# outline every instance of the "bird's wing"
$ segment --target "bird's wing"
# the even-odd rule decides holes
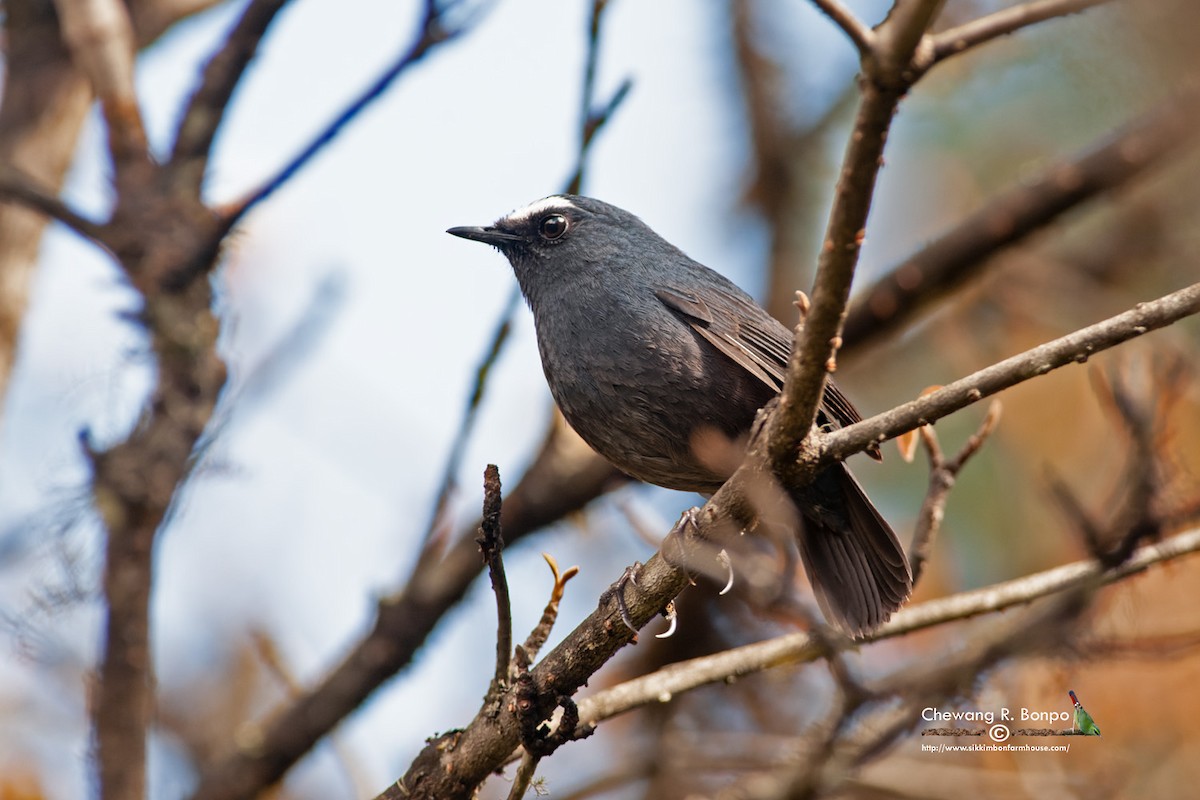
[[[718,306],[714,309],[697,294],[670,288],[659,288],[654,291],[658,299],[687,322],[691,327],[711,344],[777,393],[782,387],[788,350],[776,353],[776,344],[771,337],[755,329],[750,321],[736,318]]]
[[[711,344],[777,393],[782,387],[792,344],[792,332],[756,305],[729,294],[713,295],[666,286],[655,288],[655,295],[665,306],[678,315]],[[823,398],[823,410],[835,427],[844,427],[862,420],[858,411],[833,381],[828,380]],[[869,448],[868,452],[878,459],[878,448]]]

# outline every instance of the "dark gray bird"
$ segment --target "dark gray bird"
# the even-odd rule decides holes
[[[793,334],[729,280],[685,255],[628,212],[588,197],[565,195],[545,198],[483,227],[455,227],[447,233],[492,245],[507,257],[533,314],[543,368],[552,393],[565,418],[588,444],[626,474],[671,489],[714,493],[732,473],[701,454],[697,439],[715,431],[732,440],[746,436],[758,410],[780,392]],[[911,575],[902,545],[845,466],[840,463],[826,468],[808,488],[788,489],[805,523],[796,536],[802,560],[825,615],[853,636],[879,627],[911,592]],[[828,382],[817,424],[834,429],[860,420],[859,413],[834,383]]]

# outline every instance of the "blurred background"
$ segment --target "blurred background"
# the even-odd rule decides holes
[[[503,257],[443,234],[452,225],[481,224],[563,187],[576,161],[589,6],[584,0],[489,3],[477,11],[469,33],[411,71],[287,186],[242,223],[216,281],[230,380],[199,468],[160,538],[153,613],[160,724],[151,747],[151,796],[186,797],[200,764],[328,669],[372,623],[377,598],[394,589],[418,555],[480,360],[515,287]],[[633,88],[594,143],[582,191],[631,210],[694,258],[728,275],[788,321],[793,289],[808,288],[851,116],[857,55],[842,33],[805,2],[610,2],[600,40],[597,95],[607,97],[628,77]],[[87,687],[103,634],[99,591],[102,545],[79,434],[110,444],[129,433],[153,375],[142,332],[121,318],[137,299],[106,255],[54,224],[45,234],[0,425],[0,797],[76,798],[92,793]],[[935,69],[903,103],[891,136],[862,258],[859,286],[870,282],[1006,189],[1098,143],[1196,77],[1199,8],[1187,0],[1110,4],[995,41]],[[1074,688],[1105,732],[1102,741],[1072,739],[1069,754],[963,754],[936,758],[919,752],[921,722],[861,774],[858,797],[1184,796],[1200,777],[1192,752],[1199,743],[1197,563],[1185,560],[1104,591],[1087,617],[1086,645],[994,667],[962,708],[1069,709]],[[1200,461],[1200,385],[1194,370],[1200,325],[1191,320],[1004,393],[1001,426],[955,486],[917,601],[1020,576],[1087,555],[1079,533],[1047,487],[1056,474],[1100,521],[1109,518],[1127,478],[1128,439],[1095,390],[1096,376],[1120,369],[1142,393],[1161,396],[1158,366],[1175,363],[1183,374],[1162,404],[1163,502],[1175,510],[1196,504]],[[1078,209],[1012,249],[901,332],[844,354],[837,379],[867,416],[1015,353],[1197,280],[1200,197],[1196,152],[1184,151],[1154,171]],[[613,784],[586,796],[682,798],[793,755],[801,733],[826,711],[831,678],[819,664],[773,671],[619,719],[542,763],[552,797],[567,797],[603,777]],[[419,17],[419,3],[303,0],[281,14],[237,94],[216,149],[207,197],[230,202],[269,177],[395,57]],[[291,772],[276,797],[370,797],[402,773],[429,735],[469,722],[491,677],[496,612],[485,582],[477,582],[464,603],[444,619],[416,660]],[[553,643],[585,616],[625,566],[654,552],[630,520],[659,535],[698,497],[627,484],[506,552],[517,634],[535,625],[551,586],[540,552],[583,569],[569,587]],[[521,306],[489,380],[441,525],[458,530],[478,515],[483,465],[497,463],[507,486],[517,484],[553,419],[527,311]],[[139,89],[152,140],[162,149],[201,67],[242,8],[224,2],[175,26],[140,56]],[[762,616],[701,586],[691,592],[679,635],[664,645],[645,638],[597,678],[593,690],[662,663],[796,628],[795,620]],[[906,542],[928,480],[923,457],[907,465],[889,445],[884,464],[851,461],[876,503]],[[80,135],[63,196],[98,214],[111,202],[103,128],[94,110]],[[943,651],[970,636],[972,623],[958,623],[850,656],[868,677]],[[980,406],[938,423],[942,444],[953,452],[984,417]],[[964,0],[946,5],[940,29],[1010,3]],[[846,2],[873,25],[888,3]],[[485,796],[504,797],[508,785],[494,779]],[[782,141],[786,161],[763,158]]]

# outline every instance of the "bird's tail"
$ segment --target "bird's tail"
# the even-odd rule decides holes
[[[795,493],[795,499],[804,523],[797,535],[800,554],[818,603],[827,619],[853,637],[878,629],[908,597],[913,586],[908,559],[895,534],[870,501],[857,481],[845,466],[839,463],[824,470],[811,485]]]

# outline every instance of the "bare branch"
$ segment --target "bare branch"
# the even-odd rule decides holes
[[[496,600],[498,621],[495,671],[488,697],[497,698],[506,690],[512,651],[512,620],[510,596],[502,556],[503,540],[500,522],[502,503],[501,484],[498,468],[490,463],[485,469],[483,514],[479,529],[479,537],[476,541],[482,552],[488,570]]]
[[[526,794],[534,777],[535,772],[540,759],[527,752],[523,757],[513,779],[513,783],[508,796],[508,800],[522,800]]]
[[[954,458],[948,461],[942,455],[932,426],[922,426],[919,431],[926,445],[930,460],[930,476],[927,492],[919,513],[909,551],[909,559],[914,587],[920,578],[934,541],[940,528],[949,494],[967,460],[979,450],[998,423],[1001,411],[999,400],[993,400],[983,422]]]
[[[1043,21],[1080,12],[1092,7],[1105,3],[1110,0],[1035,0],[998,11],[933,36],[932,41],[934,64],[976,46]]]
[[[875,45],[875,35],[873,31],[856,17],[853,13],[838,0],[812,0],[813,4],[844,32],[862,55],[868,55]]]
[[[382,96],[389,87],[410,68],[439,46],[451,41],[464,32],[465,28],[449,26],[444,16],[444,8],[432,0],[424,4],[425,12],[414,40],[400,57],[357,97],[306,146],[294,156],[272,177],[242,200],[221,211],[225,228],[231,228],[251,209],[272,195],[285,184],[302,168],[335,139],[346,126],[358,117],[361,112]]]
[[[230,99],[246,68],[255,55],[265,31],[288,0],[252,0],[245,8],[240,18],[219,49],[210,59],[205,67],[200,83],[194,92],[176,130],[174,146],[168,166],[180,176],[187,191],[198,195],[207,166],[213,139],[225,116]]]
[[[1115,570],[1106,572],[1093,560],[1078,561],[1013,580],[904,608],[899,611],[879,629],[862,637],[860,645],[1026,604],[1038,599],[1088,586],[1113,584],[1155,565],[1200,551],[1200,528],[1174,535],[1159,544],[1143,547],[1127,562]],[[783,665],[812,661],[821,657],[824,646],[808,632],[799,632],[677,663],[582,699],[579,703],[581,719],[594,724],[638,707],[663,702],[683,692]]]
[[[1131,182],[1183,145],[1194,141],[1197,118],[1200,114],[1200,91],[1183,91],[1144,116],[1112,134],[1077,157],[1054,164],[1029,181],[1007,191],[899,265],[857,297],[850,307],[842,336],[848,346],[861,347],[895,331],[938,298],[983,270],[987,257],[1022,240],[1084,202]]]
[[[877,28],[879,39],[871,58],[864,60],[862,97],[843,163],[811,293],[812,307],[802,329],[797,328],[778,412],[771,421],[768,447],[771,464],[782,478],[793,462],[797,446],[811,431],[828,373],[835,369],[843,319],[891,120],[901,98],[918,75],[907,68],[918,45],[941,4],[941,0],[898,0],[889,18]]]
[[[37,181],[46,197],[57,195],[76,148],[78,135],[92,102],[92,91],[82,73],[75,67],[66,49],[53,8],[30,0],[13,0],[4,4],[4,50],[3,101],[0,105],[0,164],[19,164],[23,174]],[[16,203],[0,207],[0,281],[5,287],[0,296],[0,398],[4,397],[38,256],[38,248],[46,219]],[[147,45],[182,16],[215,4],[216,0],[151,0],[130,3],[140,47]]]
[[[592,0],[588,26],[587,52],[582,86],[579,137],[576,166],[566,183],[565,190],[566,194],[578,194],[582,188],[587,163],[593,142],[623,102],[632,88],[632,79],[625,78],[616,90],[602,106],[597,106],[595,96],[595,86],[598,69],[603,17],[609,0]]]
[[[134,86],[134,62],[137,47],[133,27],[127,7],[118,0],[55,0],[64,39],[77,65],[87,75],[102,106],[108,130],[109,147],[118,176],[133,163],[148,160],[148,145]]]
[[[1166,420],[1169,408],[1181,394],[1179,383],[1185,367],[1180,357],[1167,357],[1157,354],[1139,361],[1140,370],[1134,370],[1128,362],[1103,374],[1097,369],[1091,370],[1092,385],[1103,407],[1129,436],[1129,453],[1116,492],[1101,507],[1110,512],[1102,525],[1085,509],[1063,479],[1051,471],[1049,484],[1053,495],[1082,534],[1089,553],[1107,568],[1119,565],[1144,541],[1155,541],[1170,527],[1179,509],[1170,507],[1179,505],[1168,500],[1172,469],[1163,454],[1168,444]]]
[[[828,135],[852,111],[858,100],[858,83],[849,79],[836,99],[817,117],[798,127],[787,112],[788,102],[783,94],[780,68],[760,40],[755,0],[736,0],[732,5],[732,32],[742,96],[748,123],[753,162],[744,201],[760,214],[768,226],[770,245],[765,292],[766,307],[777,319],[788,319],[794,311],[790,300],[800,280],[811,281],[812,260],[820,234],[801,222],[822,211],[825,199],[811,179],[813,171],[823,169]]]
[[[80,236],[93,241],[101,241],[103,224],[88,219],[32,180],[12,166],[0,172],[0,199],[9,200],[41,213],[65,225]]]
[[[1193,285],[1153,301],[1140,303],[1130,310],[1009,358],[950,384],[928,395],[871,418],[825,435],[821,443],[821,463],[844,459],[874,443],[878,444],[901,433],[932,422],[1006,388],[1072,363],[1082,363],[1096,353],[1200,312],[1200,284]]]
[[[484,354],[475,370],[474,380],[464,413],[451,445],[433,509],[425,534],[425,542],[430,543],[444,528],[446,513],[457,487],[457,479],[462,459],[470,440],[493,368],[502,353],[511,331],[515,314],[520,305],[521,297],[519,287],[513,286],[496,323]]]

